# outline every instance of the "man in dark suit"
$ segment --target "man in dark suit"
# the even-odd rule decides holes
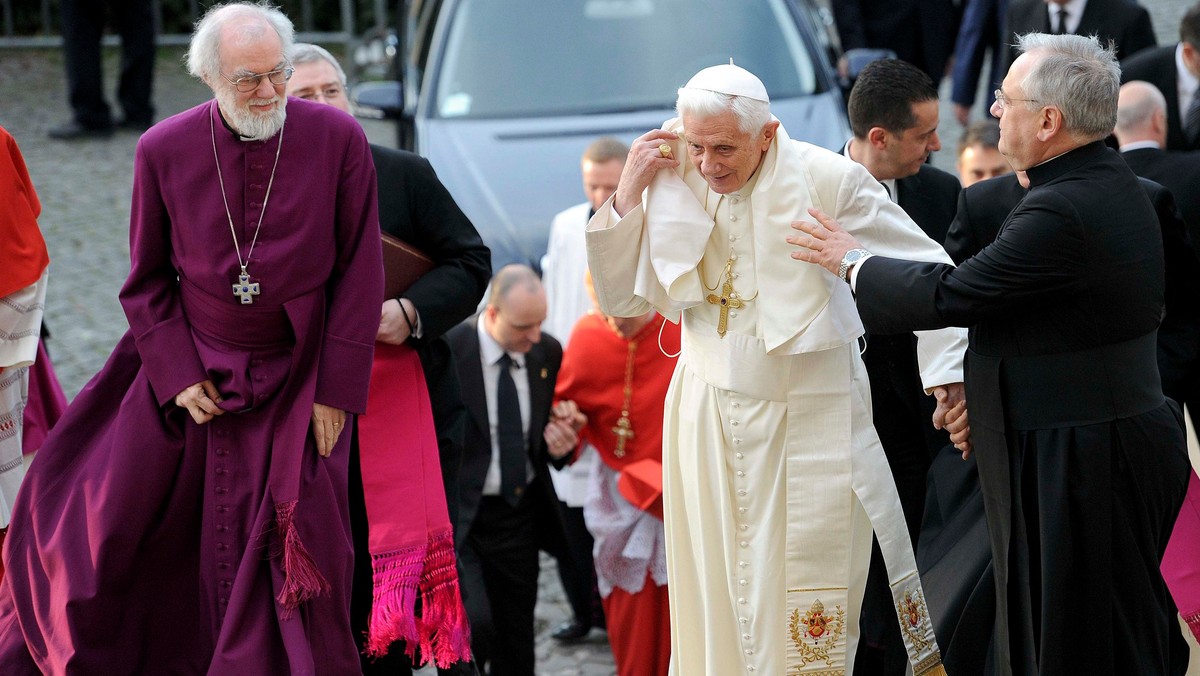
[[[862,70],[847,102],[853,137],[844,147],[844,154],[865,167],[885,188],[890,196],[930,238],[941,243],[952,218],[960,188],[957,178],[926,163],[929,154],[942,148],[938,134],[938,96],[932,80],[918,68],[898,59],[873,61]],[[909,332],[900,334],[869,334],[863,356],[871,386],[873,421],[891,468],[914,545],[918,542],[927,471],[933,454],[950,443],[947,435],[930,424],[936,402],[924,392],[917,364],[915,335]],[[903,675],[908,659],[894,617],[894,610],[881,552],[875,544],[861,618],[862,634],[855,665],[872,673]]]
[[[898,58],[919,66],[936,84],[945,75],[947,64],[953,52],[961,12],[952,0],[833,0],[832,8],[842,49],[869,48],[890,49]]]
[[[1008,0],[965,0],[962,21],[955,41],[951,74],[952,82],[951,97],[955,117],[961,125],[967,126],[971,109],[975,102],[980,76],[984,66],[984,55],[988,54],[988,75],[984,107],[985,113],[993,101],[991,91],[1003,76],[1007,52],[1005,22]]]
[[[561,539],[561,524],[548,463],[576,446],[579,438],[570,425],[550,415],[562,350],[557,340],[539,331],[546,314],[546,295],[535,272],[526,266],[512,265],[502,268],[492,281],[489,302],[482,314],[451,329],[447,337],[454,354],[469,417],[460,483],[456,546],[460,559],[465,602],[471,621],[473,655],[480,666],[489,662],[492,676],[531,676],[534,672],[534,613],[539,568],[538,551],[546,536]]]
[[[370,145],[377,173],[380,229],[419,248],[434,260],[435,267],[415,282],[401,298],[388,300],[382,307],[378,340],[387,343],[412,345],[419,355],[428,389],[438,441],[440,467],[451,525],[455,519],[466,412],[451,351],[443,334],[472,314],[485,290],[490,270],[490,253],[479,234],[438,179],[428,161],[412,153]],[[350,504],[356,556],[351,606],[352,627],[362,647],[373,597],[372,569],[361,473],[357,419],[352,438],[350,469]],[[295,44],[292,59],[295,71],[286,88],[289,95],[325,103],[350,113],[344,71],[330,53],[317,45]],[[384,657],[362,657],[363,674],[397,676],[413,669],[403,647],[394,645]]]
[[[1180,23],[1180,43],[1145,50],[1122,61],[1122,82],[1141,80],[1155,85],[1165,97],[1167,121],[1167,138],[1164,147],[1169,150],[1200,150],[1200,90],[1197,86],[1197,80],[1200,76],[1200,2],[1186,12]],[[1185,129],[1185,121],[1193,121],[1192,126]],[[1187,98],[1181,99],[1181,91]],[[1181,199],[1185,196],[1176,194]]]
[[[1152,83],[1133,81],[1122,85],[1118,106],[1117,124],[1114,130],[1122,156],[1136,174],[1149,178],[1167,187],[1175,196],[1193,243],[1200,242],[1200,151],[1176,151],[1164,150],[1167,137],[1168,105],[1164,95]]]
[[[1157,44],[1148,11],[1133,0],[1011,0],[1006,15],[1007,30],[1005,42],[1010,48],[1003,73],[1007,71],[1018,55],[1015,36],[1033,32],[1060,34],[1066,33],[1087,36],[1096,35],[1104,45],[1113,40],[1116,46],[1116,57],[1121,60]],[[1060,23],[1065,17],[1065,25]]]
[[[822,225],[799,221],[795,257],[836,271],[847,260],[853,264],[846,277],[857,294],[859,311],[868,329],[897,331],[959,324],[972,329],[966,370],[970,426],[957,408],[947,416],[953,440],[965,450],[975,449],[991,543],[997,593],[992,670],[1011,674],[1169,673],[1168,640],[1176,625],[1159,565],[1186,488],[1189,467],[1180,412],[1161,394],[1154,339],[1163,310],[1163,250],[1155,212],[1130,169],[1102,143],[1115,123],[1119,69],[1113,54],[1092,37],[1032,34],[1020,37],[1021,53],[1006,77],[992,112],[1001,118],[1001,149],[1016,169],[1028,171],[1032,190],[1009,215],[994,243],[959,267],[874,257],[857,249],[857,243],[824,214],[812,214]]]

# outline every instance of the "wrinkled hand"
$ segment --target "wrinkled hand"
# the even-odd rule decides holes
[[[223,401],[212,380],[205,380],[186,388],[176,395],[174,402],[178,407],[186,408],[197,424],[204,424],[225,412],[217,406]]]
[[[952,383],[933,388],[933,395],[938,400],[933,417],[933,426],[938,429],[946,429],[950,434],[950,438],[956,449],[960,450],[965,461],[971,454],[970,429],[963,383]]]
[[[402,344],[409,338],[411,333],[409,324],[402,313],[407,312],[407,316],[415,323],[416,312],[415,307],[408,299],[399,300],[395,299],[389,299],[382,304],[380,322],[377,332],[376,341],[396,345]]]
[[[323,404],[313,403],[312,430],[320,457],[329,457],[345,427],[346,416],[344,411]]]
[[[555,459],[561,459],[571,454],[579,444],[579,436],[568,422],[557,419],[549,421],[544,430],[543,437],[547,446],[547,450],[550,456]]]
[[[557,402],[552,409],[551,415],[553,420],[560,420],[569,424],[574,432],[578,434],[588,422],[587,416],[580,411],[574,401],[569,400]]]
[[[673,154],[664,158],[658,147],[663,143],[676,140],[679,136],[666,130],[659,129],[650,131],[634,141],[632,145],[620,177],[613,204],[618,215],[623,216],[639,204],[644,190],[650,183],[655,173],[661,169],[679,167],[679,161]]]
[[[816,264],[837,275],[841,262],[849,250],[861,247],[856,239],[844,231],[834,219],[818,209],[809,208],[808,212],[818,222],[800,221],[792,221],[792,228],[805,234],[795,234],[788,237],[786,241],[801,248],[789,254],[794,259]]]

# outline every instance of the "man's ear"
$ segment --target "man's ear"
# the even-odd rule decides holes
[[[1061,110],[1055,106],[1044,106],[1040,113],[1040,125],[1037,134],[1037,138],[1041,141],[1045,142],[1053,138],[1059,134],[1065,133],[1065,119]]]
[[[779,120],[770,120],[762,129],[762,136],[763,138],[761,150],[765,152],[774,138],[777,132],[780,123]]]
[[[882,150],[886,148],[888,139],[890,135],[888,131],[882,127],[872,127],[868,132],[866,138],[869,144],[877,149]]]

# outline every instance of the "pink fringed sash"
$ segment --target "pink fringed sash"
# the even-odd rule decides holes
[[[1200,479],[1192,470],[1183,506],[1175,523],[1161,566],[1163,577],[1182,617],[1195,637],[1200,640]]]
[[[427,387],[419,358],[411,347],[377,343],[366,412],[358,421],[360,454],[374,581],[373,601],[368,626],[367,655],[384,655],[393,641],[404,640],[408,656],[415,657],[418,647],[424,660],[432,659],[440,668],[470,658],[469,626],[460,596],[452,531],[447,511],[438,456],[437,441]],[[415,616],[417,594],[421,598],[421,617]]]

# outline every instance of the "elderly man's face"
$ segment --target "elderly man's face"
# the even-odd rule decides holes
[[[547,303],[544,289],[539,285],[533,290],[523,284],[518,284],[508,291],[500,306],[489,304],[484,312],[488,320],[485,328],[489,334],[504,350],[509,352],[526,353],[541,340],[541,325],[547,315]]]
[[[350,107],[344,86],[333,65],[323,59],[295,64],[295,72],[286,86],[288,95],[332,106],[350,114]]]
[[[1024,170],[1040,162],[1038,133],[1041,123],[1042,102],[1030,102],[1021,84],[1025,77],[1036,63],[1036,55],[1026,53],[1019,56],[1013,63],[1000,88],[1003,96],[1007,101],[1002,105],[999,99],[992,106],[991,113],[999,119],[1000,132],[999,151],[1007,158],[1014,169]]]
[[[965,148],[959,157],[958,168],[962,187],[965,188],[978,182],[1010,173],[1012,169],[1007,160],[995,146],[977,144]]]
[[[236,30],[237,25],[229,25],[222,31],[218,51],[221,72],[215,83],[209,83],[229,123],[242,134],[256,138],[266,138],[274,134],[283,123],[286,103],[285,84],[276,85],[267,77],[260,77],[255,88],[250,91],[239,91],[231,81],[279,70],[288,65],[283,53],[281,41],[275,31],[268,26],[259,39],[247,40]]]
[[[715,193],[724,194],[735,192],[743,187],[757,169],[774,136],[778,123],[770,122],[756,134],[741,132],[734,112],[726,111],[718,115],[709,117],[694,117],[685,114],[682,118],[688,156],[693,165],[703,176]]]

